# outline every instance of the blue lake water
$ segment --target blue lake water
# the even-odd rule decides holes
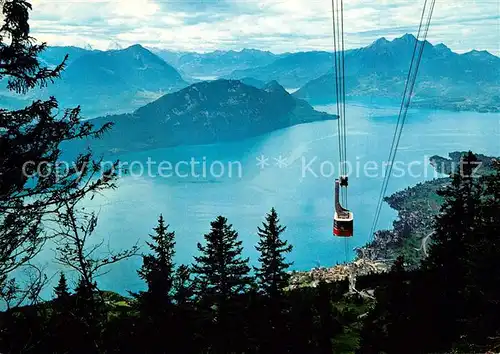
[[[257,241],[256,233],[270,207],[276,207],[282,223],[288,227],[284,235],[295,248],[288,258],[294,262],[293,269],[304,270],[318,265],[330,266],[354,257],[353,248],[361,246],[367,241],[383,177],[383,162],[387,160],[399,110],[397,106],[356,104],[347,106],[347,157],[352,167],[348,197],[348,206],[355,214],[354,236],[347,244],[347,256],[345,240],[332,237],[333,193],[333,182],[338,173],[337,121],[320,122],[296,126],[244,141],[203,146],[191,146],[162,149],[119,156],[122,162],[135,162],[130,171],[133,175],[121,178],[118,189],[97,198],[89,205],[99,211],[99,223],[94,237],[97,242],[105,238],[113,248],[128,247],[138,241],[142,245],[155,225],[161,212],[176,235],[178,263],[191,263],[193,255],[197,254],[196,242],[203,242],[203,235],[210,230],[210,222],[218,215],[225,215],[239,233],[245,248],[245,254],[254,264],[258,256],[254,247]],[[410,110],[406,122],[396,158],[396,164],[388,189],[388,194],[423,181],[438,177],[428,162],[428,157],[437,154],[445,157],[451,151],[471,149],[478,153],[500,156],[500,115],[465,112]],[[136,273],[142,260],[138,257],[114,266],[99,281],[101,288],[124,293],[144,286]],[[397,214],[384,204],[377,229],[390,228]],[[335,114],[336,105],[315,107]],[[262,168],[257,165],[259,156],[267,158],[267,165]],[[54,254],[48,249],[42,253],[41,258],[50,259]],[[200,163],[193,170],[187,164],[192,159]],[[57,265],[47,262],[47,271],[56,271]],[[280,157],[287,165],[277,166]],[[140,161],[145,172],[140,176]],[[149,174],[146,162],[150,161]],[[175,177],[176,163],[179,168]],[[162,169],[157,168],[163,160]]]

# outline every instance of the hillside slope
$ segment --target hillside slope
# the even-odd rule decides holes
[[[289,94],[276,82],[270,82],[262,89],[246,85],[239,81],[227,80],[197,83],[175,93],[168,94],[130,114],[97,118],[92,121],[98,125],[110,121],[115,123],[114,130],[95,143],[99,150],[107,152],[122,152],[180,145],[206,144],[218,142],[244,139],[294,125],[321,120],[336,119],[336,117],[325,113],[315,111],[307,102],[295,98]]]
[[[420,259],[424,256],[429,245],[432,241],[433,222],[435,217],[439,212],[444,199],[437,194],[438,190],[448,185],[452,179],[448,177],[441,177],[412,186],[397,192],[385,198],[390,207],[398,212],[398,218],[393,224],[393,229],[378,231],[372,241],[358,250],[358,258],[365,252],[365,259],[391,261],[401,254],[405,256],[405,260],[412,266],[419,265]],[[468,152],[462,151],[457,151],[449,154],[449,159],[435,155],[430,158],[429,162],[439,174],[448,174],[455,173],[459,167],[461,157]],[[480,154],[476,154],[479,163],[475,172],[477,176],[491,174],[494,158]]]
[[[46,99],[50,96],[55,96],[63,108],[75,107],[81,104],[83,116],[87,118],[103,115],[129,112],[144,105],[165,94],[188,86],[179,73],[171,66],[154,54],[139,45],[135,45],[122,50],[92,51],[70,47],[51,47],[40,55],[41,60],[49,66],[53,66],[59,63],[64,59],[64,55],[68,53],[70,58],[67,68],[62,72],[61,77],[47,87],[30,91],[26,96],[14,95],[11,100],[15,99],[24,101],[39,98]],[[5,96],[13,95],[6,92]]]

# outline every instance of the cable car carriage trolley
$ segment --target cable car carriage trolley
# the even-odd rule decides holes
[[[340,187],[347,187],[348,183],[348,176],[341,176],[340,179],[335,179],[335,209],[334,216],[333,235],[340,237],[353,237],[353,213],[341,206],[339,199]]]

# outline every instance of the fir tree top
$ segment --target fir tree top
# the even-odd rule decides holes
[[[65,275],[62,271],[60,274],[59,282],[58,280],[58,285],[54,288],[54,292],[55,298],[59,299],[67,297],[70,295],[69,290],[69,289]]]
[[[211,231],[205,235],[206,244],[204,247],[198,242],[198,249],[202,255],[194,257],[196,262],[193,266],[193,273],[197,275],[198,291],[207,296],[212,295],[227,299],[245,290],[252,281],[248,275],[250,270],[248,263],[249,259],[241,256],[243,250],[242,241],[238,240],[238,234],[228,222],[227,218],[219,215],[215,221],[211,222]]]
[[[260,253],[259,262],[261,263],[260,267],[254,267],[256,274],[257,281],[262,292],[271,297],[279,296],[284,288],[288,285],[289,275],[286,270],[294,263],[286,263],[285,254],[291,252],[293,248],[286,240],[282,240],[280,236],[287,228],[280,225],[278,215],[274,207],[267,215],[262,227],[258,227],[258,235],[260,239],[256,248]]]

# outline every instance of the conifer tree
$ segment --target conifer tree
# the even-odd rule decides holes
[[[196,292],[201,309],[205,315],[205,323],[209,330],[208,337],[213,339],[212,345],[220,352],[226,352],[230,347],[234,349],[237,344],[241,345],[242,329],[239,316],[242,307],[238,297],[248,289],[252,282],[249,272],[248,259],[242,257],[242,242],[238,240],[238,234],[224,216],[219,216],[211,224],[211,231],[205,235],[206,245],[198,244],[200,255],[195,257],[195,262],[192,267],[195,278]],[[215,327],[211,327],[210,323],[214,323]]]
[[[271,298],[281,297],[283,289],[287,286],[290,275],[285,271],[294,263],[287,263],[285,260],[285,254],[291,252],[293,248],[287,241],[280,238],[282,233],[286,230],[286,227],[280,225],[278,216],[276,211],[273,207],[266,217],[266,222],[263,223],[263,227],[258,227],[258,235],[260,239],[256,248],[260,253],[259,262],[261,263],[260,267],[254,267],[257,282],[263,294]]]
[[[178,353],[199,352],[198,345],[199,341],[196,334],[199,333],[199,328],[196,327],[198,314],[196,312],[193,299],[194,295],[194,285],[191,276],[191,269],[186,265],[182,264],[177,267],[173,281],[173,300],[176,306],[174,322],[175,326],[173,333],[176,350],[172,351]]]
[[[457,275],[459,269],[463,268],[465,253],[467,249],[467,244],[470,244],[475,226],[479,218],[481,194],[481,189],[479,186],[478,179],[473,176],[473,171],[477,158],[470,152],[462,157],[460,165],[457,170],[452,176],[451,182],[449,186],[437,193],[445,199],[435,223],[435,233],[433,237],[433,246],[430,251],[428,257],[422,264],[428,269],[455,269]]]
[[[74,338],[78,337],[75,331],[75,319],[71,312],[72,308],[74,305],[71,300],[70,293],[65,274],[61,271],[58,283],[54,288],[54,297],[55,295],[53,311],[54,310],[50,319],[50,327],[49,334],[51,339],[47,342],[54,346],[50,349],[56,352],[65,352],[70,351],[75,344]]]
[[[166,225],[163,216],[159,215],[158,224],[154,229],[155,234],[150,236],[152,241],[146,242],[153,254],[143,255],[143,264],[141,268],[138,272],[139,276],[147,283],[147,291],[139,293],[140,300],[143,305],[143,309],[147,311],[149,315],[161,313],[164,314],[170,308],[173,301],[173,296],[172,292],[174,283],[175,269],[174,261],[175,249],[175,233],[168,230],[169,225]]]
[[[432,239],[433,243],[428,256],[422,263],[423,268],[435,274],[434,283],[437,287],[433,293],[435,317],[434,324],[443,329],[438,344],[443,348],[436,347],[435,350],[449,349],[449,345],[457,340],[463,332],[467,288],[466,281],[469,254],[475,242],[477,228],[481,223],[481,198],[482,190],[479,185],[479,180],[472,175],[477,159],[470,151],[468,154],[462,157],[461,162],[448,187],[438,193],[445,198],[440,215],[436,216],[435,231]]]
[[[293,264],[285,262],[285,254],[292,251],[292,245],[288,245],[286,240],[281,239],[281,235],[287,228],[280,225],[279,219],[276,211],[273,207],[270,212],[266,215],[266,220],[258,230],[259,241],[256,248],[260,255],[259,259],[260,267],[254,267],[256,280],[259,291],[265,298],[265,307],[262,314],[262,324],[265,328],[262,339],[271,346],[266,349],[272,352],[280,351],[286,345],[283,341],[286,336],[286,323],[284,315],[285,303],[283,294],[284,288],[288,285],[289,275],[286,270]]]
[[[78,348],[84,352],[100,352],[102,347],[101,338],[101,333],[106,323],[106,312],[104,299],[99,292],[96,282],[89,284],[83,275],[80,277],[74,291],[75,295],[74,305],[72,309],[72,320],[74,327],[73,342],[73,348]]]
[[[174,281],[173,285],[174,301],[177,305],[181,307],[189,304],[192,299],[194,295],[194,287],[193,282],[191,278],[191,269],[187,265],[181,264],[177,269],[173,281]]]
[[[138,325],[138,332],[144,344],[143,348],[144,352],[154,352],[165,346],[165,337],[169,334],[169,350],[175,353],[178,349],[178,323],[174,323],[176,312],[174,305],[174,289],[175,267],[174,262],[175,248],[175,232],[168,231],[169,226],[165,221],[164,216],[160,214],[157,224],[153,229],[154,233],[149,235],[150,239],[146,243],[150,250],[148,254],[142,254],[142,266],[137,272],[140,278],[146,282],[146,290],[130,294],[138,300],[138,307],[140,314]]]
[[[500,298],[500,265],[498,261],[500,256],[500,164],[493,162],[491,168],[492,172],[480,178],[480,185],[484,191],[481,200],[481,219],[476,223],[472,242],[469,246],[467,257],[465,281],[466,285],[466,308],[464,326],[461,336],[464,351],[475,352],[484,351],[484,346],[497,336],[498,328],[496,315],[500,310],[498,299]]]
[[[69,289],[65,275],[62,271],[57,285],[54,289],[54,294],[57,300],[58,299],[67,299],[69,296]]]
[[[250,268],[248,267],[249,258],[242,258],[241,254],[243,250],[242,241],[238,240],[238,234],[224,216],[218,216],[215,221],[211,222],[211,232],[204,235],[206,242],[205,247],[198,243],[197,247],[201,254],[194,257],[195,261],[192,267],[193,272],[196,276],[197,292],[201,299],[212,303],[218,305],[219,309],[233,297],[242,293],[246,290],[251,283],[251,279],[249,275]]]
[[[476,156],[470,152],[462,157],[460,166],[451,177],[450,184],[438,193],[445,198],[440,214],[436,217],[432,244],[427,258],[423,260],[421,269],[412,273],[405,272],[397,263],[388,278],[388,282],[377,290],[377,305],[365,323],[363,350],[367,352],[406,352],[415,332],[419,332],[419,340],[412,344],[413,352],[444,352],[454,348],[460,352],[475,352],[484,351],[485,345],[498,331],[495,316],[499,309],[497,300],[500,294],[497,284],[500,280],[500,267],[498,263],[500,243],[498,239],[500,220],[500,185],[498,172],[479,178],[473,174],[477,161]]]
[[[43,282],[44,274],[40,272],[40,277],[30,284],[29,289],[20,289],[9,276],[23,267],[40,251],[49,233],[44,230],[42,221],[53,215],[65,201],[113,186],[116,165],[100,178],[100,161],[94,161],[91,152],[81,154],[72,161],[67,161],[71,167],[64,171],[57,167],[61,156],[61,143],[88,138],[97,138],[110,128],[112,124],[106,124],[100,128],[95,128],[90,121],[81,122],[80,117],[80,108],[65,110],[58,114],[59,106],[56,98],[52,97],[45,101],[35,99],[28,107],[12,110],[0,109],[0,240],[0,259],[0,295],[8,304],[26,298],[26,294],[40,288],[40,282]],[[61,63],[54,68],[44,67],[39,59],[41,54],[46,48],[46,43],[38,43],[30,34],[29,17],[33,6],[26,0],[6,0],[0,2],[2,17],[0,21],[0,82],[7,85],[7,89],[16,93],[26,94],[32,89],[45,87],[59,77],[65,66],[66,58],[61,58]],[[16,288],[17,297],[12,294],[12,288]]]

